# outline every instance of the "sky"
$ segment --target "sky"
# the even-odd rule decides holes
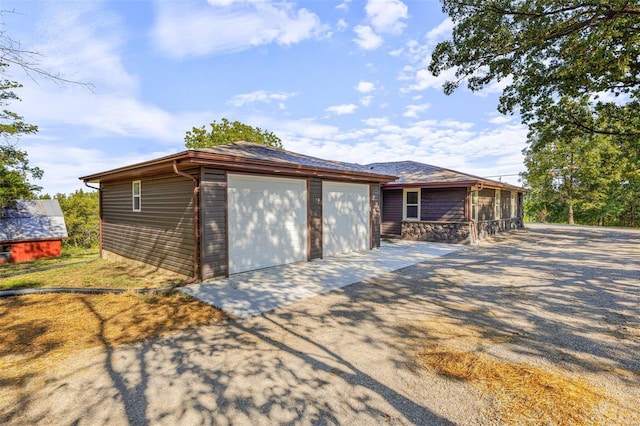
[[[382,0],[296,1],[282,0],[68,1],[1,0],[4,35],[20,42],[21,49],[37,52],[38,66],[67,80],[90,83],[93,88],[30,77],[18,68],[10,68],[8,77],[24,85],[16,92],[22,101],[10,103],[9,109],[22,115],[26,122],[40,126],[37,134],[22,137],[17,145],[28,152],[30,164],[44,169],[43,194],[70,193],[84,187],[79,177],[183,151],[185,131],[225,118],[268,130],[280,137],[286,150],[327,159],[364,164],[373,162],[413,160],[519,185],[527,133],[518,116],[503,116],[496,111],[502,83],[494,83],[476,94],[461,86],[453,95],[443,95],[442,83],[453,76],[451,71],[434,78],[427,69],[434,46],[451,36],[452,24],[437,1]]]

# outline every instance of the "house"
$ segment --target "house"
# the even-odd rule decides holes
[[[396,178],[374,172],[364,166],[320,159],[248,142],[237,142],[232,144],[186,151],[161,158],[82,177],[85,184],[100,184],[101,253],[103,257],[127,258],[203,280],[283,264],[314,259],[345,252],[380,247],[380,184]]]
[[[68,236],[62,211],[57,200],[35,200],[31,201],[18,201],[10,208],[0,208],[0,263],[13,262],[23,262],[45,257],[57,257],[61,256],[62,239]]]
[[[499,232],[523,228],[523,196],[525,189],[504,183],[414,161],[376,163],[367,166],[371,172],[398,176],[397,180],[382,184],[382,212],[381,235],[391,237],[399,237],[407,239],[469,244]]]

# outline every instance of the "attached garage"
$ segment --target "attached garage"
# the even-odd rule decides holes
[[[205,280],[267,267],[320,258],[346,252],[380,247],[380,183],[394,180],[394,176],[375,173],[365,166],[321,159],[248,142],[237,143],[186,151],[165,157],[83,177],[85,183],[99,183],[101,194],[101,252],[103,256],[119,256],[191,276],[195,280]]]
[[[229,274],[236,273],[300,261],[307,260],[307,201],[306,180],[252,175],[228,174],[229,258]]]
[[[323,227],[323,257],[353,251],[365,250],[370,248],[370,211],[370,185],[362,184],[324,181],[322,185]]]

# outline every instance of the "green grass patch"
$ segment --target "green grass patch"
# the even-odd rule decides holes
[[[98,249],[87,249],[65,248],[62,257],[55,259],[40,259],[30,262],[15,264],[5,264],[0,266],[0,285],[0,290],[34,288],[70,287],[77,288],[104,288],[127,289],[155,287],[171,285],[184,281],[184,276],[166,271],[150,266],[144,266],[107,260],[98,258]]]
[[[4,276],[14,274],[27,273],[46,268],[56,267],[81,262],[89,261],[98,258],[99,254],[99,247],[91,248],[69,247],[63,246],[61,256],[57,258],[49,258],[37,259],[29,262],[11,263],[0,264],[0,276]]]

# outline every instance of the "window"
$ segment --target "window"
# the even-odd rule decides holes
[[[404,192],[403,215],[404,220],[420,220],[420,189],[405,189]]]
[[[471,191],[471,220],[478,222],[478,191],[474,186]]]
[[[132,203],[133,211],[137,212],[141,211],[141,182],[139,181],[134,181],[132,184]]]
[[[500,190],[496,189],[495,192],[494,202],[495,202],[494,206],[495,214],[494,219],[500,219],[501,217],[501,194]]]
[[[518,216],[517,205],[517,193],[515,192],[511,192],[511,217],[516,217]]]

